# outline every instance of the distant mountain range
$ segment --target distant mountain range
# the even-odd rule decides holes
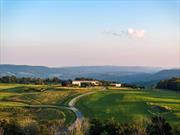
[[[160,80],[172,78],[170,77],[180,77],[180,69],[167,69],[151,67],[146,67],[116,66],[89,66],[71,67],[55,68],[51,68],[43,66],[37,66],[17,65],[2,65],[1,63],[0,68],[0,76],[9,76],[13,75],[17,77],[38,77],[42,78],[53,77],[55,76],[60,78],[61,79],[73,79],[77,77],[84,77],[97,79],[101,80],[105,80],[121,82],[126,83],[135,83],[145,85],[152,85]]]

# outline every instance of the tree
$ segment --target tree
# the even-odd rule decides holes
[[[62,83],[62,86],[71,86],[72,84],[72,80],[64,80],[60,83]]]
[[[156,88],[161,89],[166,89],[180,91],[180,78],[170,78],[172,79],[165,80],[161,80],[161,81],[157,83]]]
[[[57,77],[53,77],[52,80],[52,82],[56,84],[60,83],[60,79]]]
[[[35,81],[35,84],[41,85],[45,83],[44,82],[43,79],[39,78],[38,77]]]
[[[3,83],[16,83],[16,77],[14,76],[5,76],[1,78],[0,81]]]

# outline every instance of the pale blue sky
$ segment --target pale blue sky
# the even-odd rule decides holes
[[[159,1],[151,0],[148,1],[144,0],[135,1],[131,0],[117,0],[111,1],[105,0],[81,1],[83,0],[76,1],[68,0],[64,1],[52,0],[43,0],[37,1],[19,0],[15,1],[9,0],[1,0],[1,63],[18,64],[43,65],[50,66],[70,66],[93,65],[117,65],[150,66],[173,67],[179,67],[180,43],[180,25],[180,4],[179,0],[164,0]],[[140,33],[143,38],[139,38],[135,33],[144,31],[146,32]],[[127,30],[131,28],[135,32],[131,35]]]

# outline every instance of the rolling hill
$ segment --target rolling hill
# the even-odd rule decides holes
[[[97,79],[101,80],[105,80],[121,82],[126,83],[135,83],[143,85],[151,85],[158,82],[159,80],[168,79],[172,77],[180,77],[180,69],[166,69],[151,67],[142,67],[114,66],[89,66],[71,67],[53,68],[42,66],[37,66],[17,65],[2,65],[1,63],[0,68],[0,76],[13,75],[17,77],[38,77],[42,78],[53,77],[55,76],[60,78],[61,79],[73,79],[77,77],[84,77]]]

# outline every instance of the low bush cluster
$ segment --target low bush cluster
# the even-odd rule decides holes
[[[170,124],[162,117],[158,116],[154,117],[153,116],[150,123],[146,123],[146,126],[140,123],[131,123],[121,124],[111,120],[105,121],[92,120],[90,123],[90,126],[89,135],[179,135],[180,131],[180,127],[177,126],[177,127],[172,128]]]
[[[62,123],[57,121],[49,122],[48,122],[44,124],[39,125],[38,123],[32,123],[27,125],[23,127],[18,123],[14,120],[6,121],[8,120],[1,120],[0,123],[0,135],[53,135],[57,134],[58,131],[62,131],[62,127],[63,127]]]
[[[47,123],[43,125],[31,124],[27,126],[22,128],[19,124],[14,121],[10,121],[2,120],[0,122],[0,135],[58,135],[108,135],[179,135],[180,133],[180,127],[176,126],[172,128],[170,124],[162,117],[158,116],[154,117],[152,117],[151,122],[147,123],[144,125],[141,123],[128,123],[122,124],[117,122],[113,120],[100,121],[96,119],[84,122],[71,132],[67,132],[69,131],[65,128],[61,126],[63,125],[60,123],[55,122],[51,123]]]

